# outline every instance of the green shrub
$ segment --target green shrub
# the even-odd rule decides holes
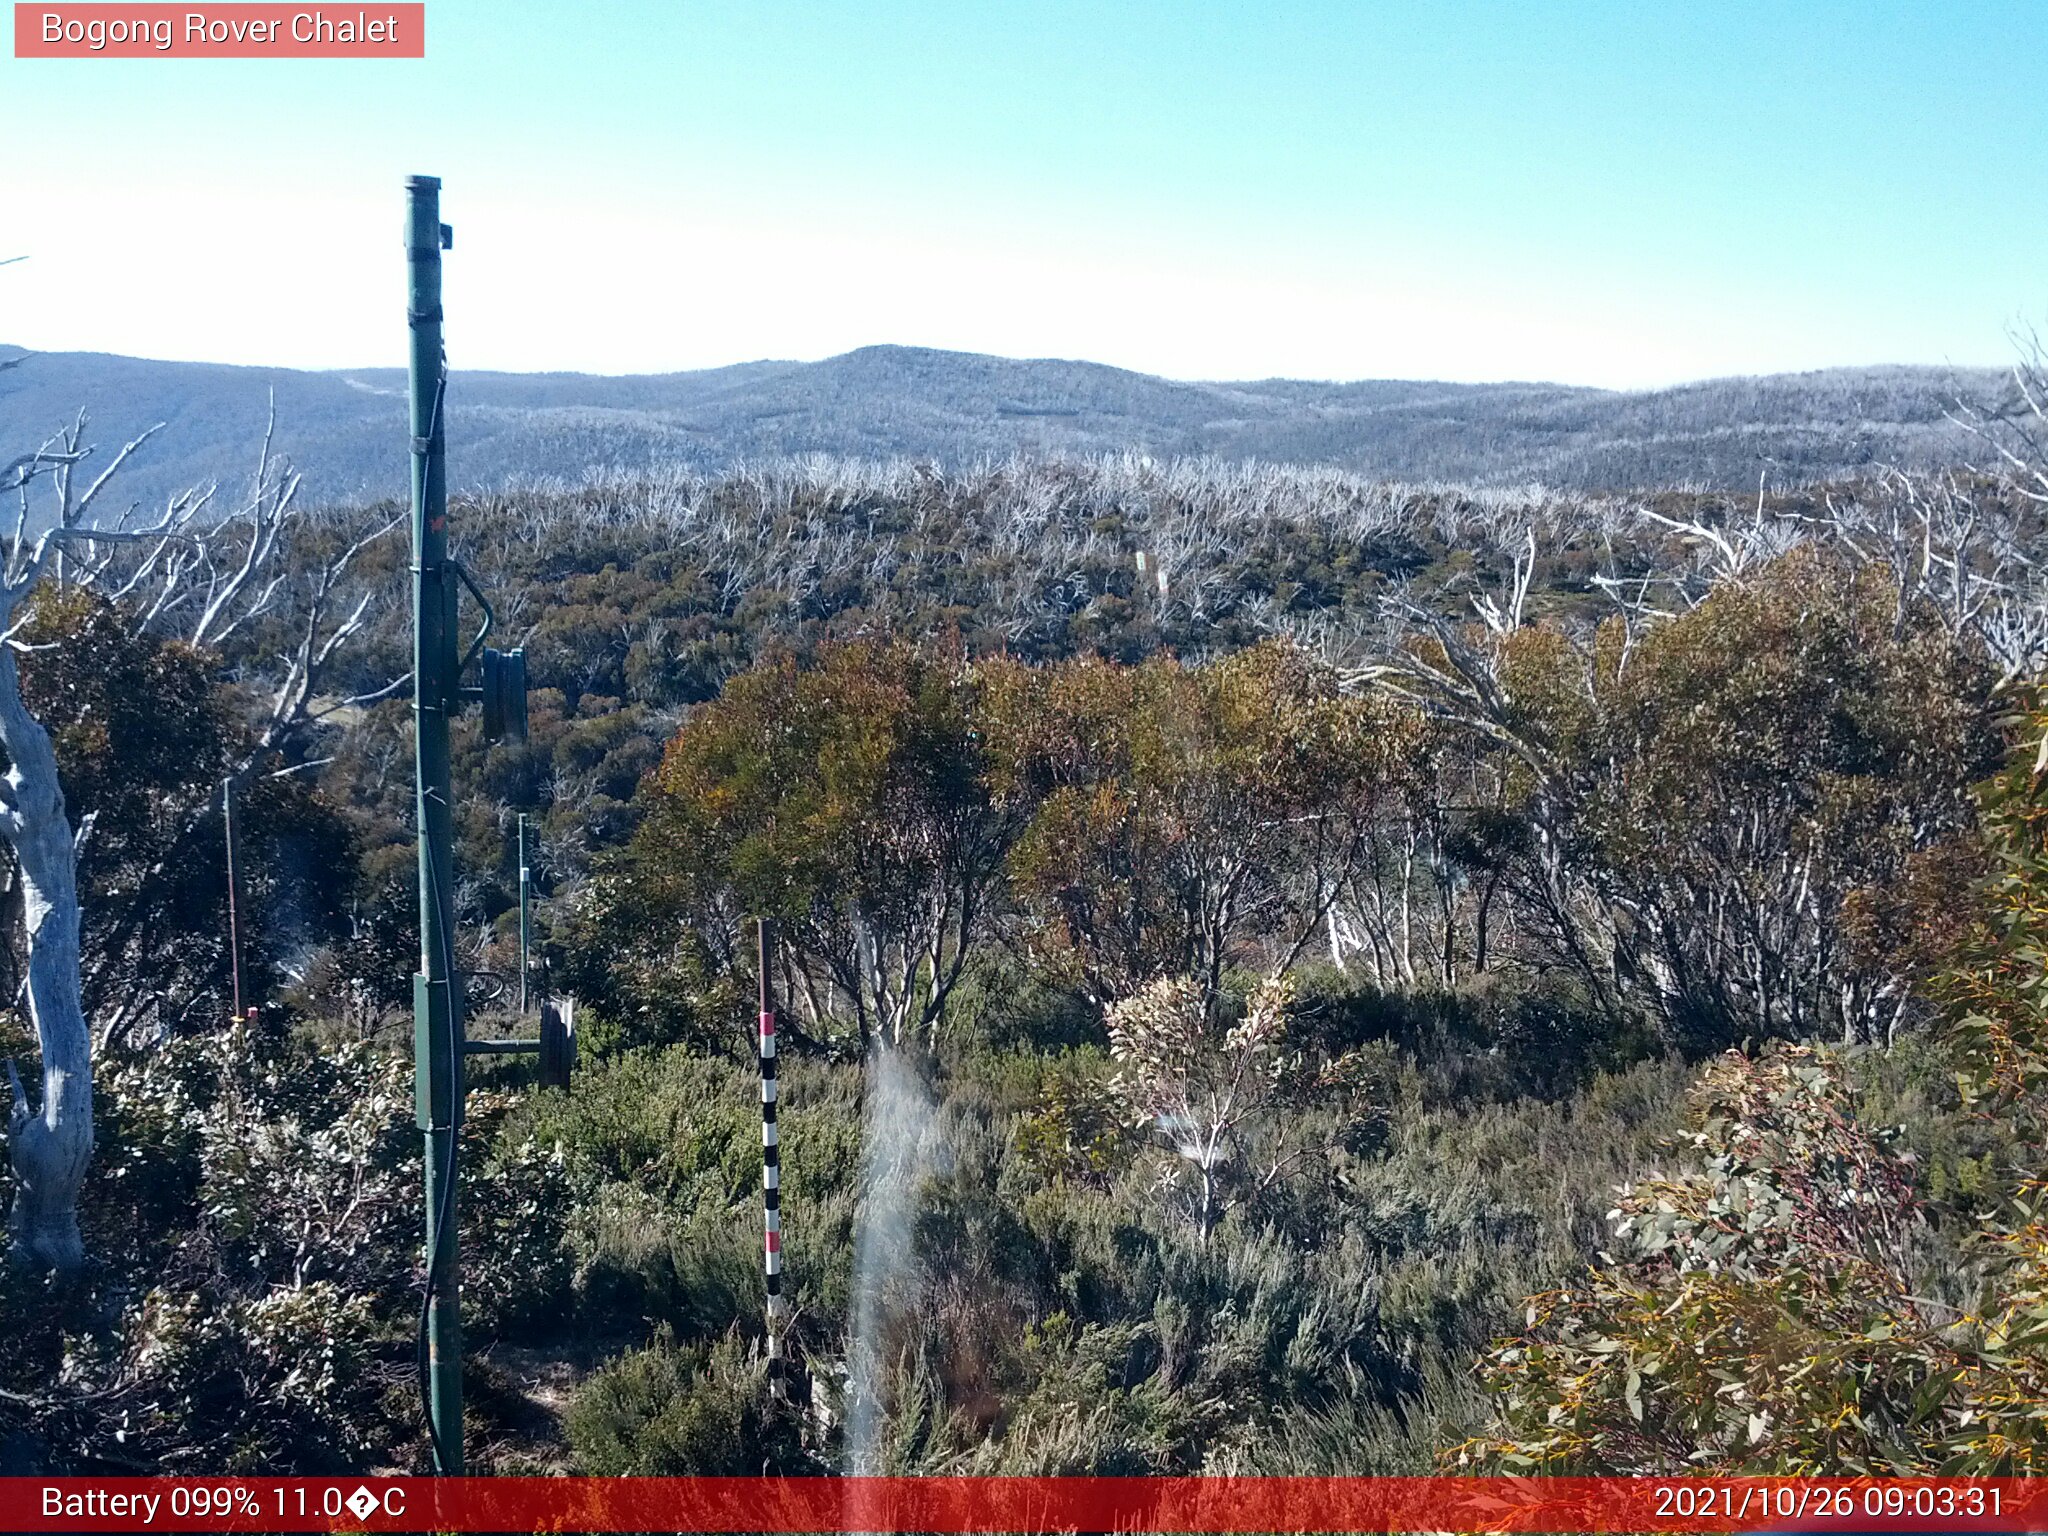
[[[567,1413],[567,1435],[578,1467],[586,1474],[608,1476],[700,1476],[806,1472],[818,1470],[800,1446],[795,1417],[789,1407],[772,1403],[762,1357],[729,1336],[710,1346],[679,1346],[667,1337],[612,1362],[586,1380]]]

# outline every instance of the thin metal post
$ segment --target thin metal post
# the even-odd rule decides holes
[[[771,1395],[778,1403],[787,1399],[782,1353],[783,1333],[789,1311],[781,1291],[782,1237],[779,1196],[779,1140],[777,1122],[778,1079],[776,1045],[776,1020],[771,966],[775,945],[772,919],[756,919],[759,985],[759,1049],[761,1085],[763,1152],[764,1253],[766,1304],[767,1365]]]
[[[529,1008],[530,876],[526,845],[527,816],[524,812],[518,814],[518,928],[519,964],[518,1007],[523,1017]]]
[[[223,779],[223,810],[226,856],[227,902],[233,1007],[233,1017],[239,1023],[244,1019],[240,970],[234,828],[232,813],[232,779]]]
[[[415,979],[416,1119],[424,1137],[427,1291],[421,1322],[422,1382],[436,1472],[451,1476],[463,1472],[461,1346],[457,1253],[457,1142],[463,1104],[462,1002],[453,964],[454,896],[449,720],[460,703],[455,615],[458,582],[447,553],[444,411],[446,381],[441,302],[441,253],[449,237],[439,218],[439,179],[419,175],[408,179],[407,246],[415,699],[421,960]]]

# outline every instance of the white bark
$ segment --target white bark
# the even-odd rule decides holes
[[[17,1183],[10,1224],[13,1255],[19,1260],[65,1273],[79,1268],[84,1257],[76,1206],[93,1143],[90,1039],[80,1000],[76,851],[50,738],[23,706],[13,648],[0,644],[0,744],[10,760],[0,830],[14,851],[22,879],[28,959],[28,1004],[42,1054],[43,1080],[40,1107],[32,1109],[11,1062],[10,1159]]]

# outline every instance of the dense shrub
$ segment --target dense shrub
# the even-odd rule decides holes
[[[580,1466],[591,1474],[613,1476],[704,1476],[807,1472],[817,1470],[799,1445],[795,1419],[772,1404],[763,1360],[729,1336],[710,1346],[679,1346],[665,1339],[605,1366],[585,1383],[567,1417],[567,1438]]]
[[[103,1060],[100,1134],[88,1211],[98,1269],[80,1286],[34,1304],[42,1325],[10,1340],[0,1358],[7,1380],[32,1388],[0,1403],[39,1461],[53,1468],[273,1471],[360,1466],[376,1456],[410,1456],[408,1409],[420,1263],[419,1150],[408,1061],[366,1043],[315,1048],[304,1038],[240,1027],[173,1041],[140,1056]],[[509,1096],[475,1091],[465,1118],[465,1303],[471,1336],[480,1342],[555,1315],[570,1292],[571,1259],[563,1244],[568,1187],[556,1153],[505,1128]]]

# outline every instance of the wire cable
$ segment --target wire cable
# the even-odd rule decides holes
[[[459,1071],[451,1071],[449,1122],[446,1148],[439,1171],[439,1198],[431,1220],[431,1233],[416,1332],[416,1385],[436,1471],[445,1472],[451,1464],[434,1411],[431,1384],[430,1324],[435,1292],[450,1259],[451,1222],[457,1147],[462,1109]],[[451,1027],[459,1005],[448,924],[437,921],[443,975],[448,991]],[[448,374],[445,344],[441,352],[427,440],[429,457],[442,429],[442,411]],[[438,915],[441,899],[436,862],[431,851],[423,862],[430,903]],[[460,1067],[461,1043],[454,1040],[452,1068]],[[453,1368],[461,1370],[459,1357]],[[445,700],[435,706],[445,709]]]
[[[430,1368],[430,1320],[435,1289],[448,1262],[457,1142],[461,1118],[459,1101],[450,1103],[451,1123],[440,1178],[440,1193],[432,1224],[432,1237],[421,1298],[416,1337],[416,1376],[420,1403],[437,1471],[445,1471],[450,1464],[433,1409]],[[452,951],[445,923],[436,925],[440,932],[443,969],[447,979],[452,1010],[455,996]],[[438,910],[439,888],[434,859],[425,860],[430,896]],[[451,1101],[458,1101],[459,1090],[451,1083]]]

